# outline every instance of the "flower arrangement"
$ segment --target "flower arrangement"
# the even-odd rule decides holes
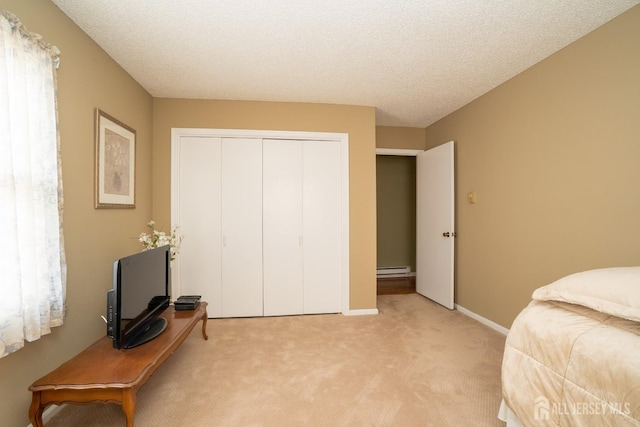
[[[177,232],[178,227],[174,228],[169,235],[162,231],[155,230],[155,222],[151,220],[147,223],[147,227],[152,231],[149,234],[145,233],[141,233],[138,239],[144,247],[143,251],[167,245],[170,245],[170,258],[172,262],[178,254],[183,237],[178,235]]]

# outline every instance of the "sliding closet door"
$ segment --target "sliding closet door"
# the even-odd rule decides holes
[[[302,195],[302,145],[299,141],[285,140],[263,140],[263,255],[264,315],[280,315],[303,314],[303,308]]]
[[[180,229],[180,234],[184,236],[178,260],[175,267],[181,295],[202,295],[202,299],[208,302],[208,314],[213,317],[220,317],[222,312],[221,257],[222,240],[220,227],[221,221],[220,207],[221,203],[221,138],[209,137],[181,136],[177,151],[178,158],[177,167],[179,204],[177,204]],[[174,300],[180,295],[173,295]]]
[[[221,179],[222,195],[221,205],[222,211],[222,309],[224,317],[263,316],[262,269],[262,139],[222,138],[222,175]],[[199,209],[196,204],[193,209]]]
[[[251,316],[332,313],[344,311],[343,300],[346,296],[343,280],[348,284],[348,274],[343,274],[343,266],[348,273],[348,262],[343,265],[343,227],[348,227],[348,216],[344,216],[342,200],[349,174],[343,174],[344,143],[340,141],[326,141],[289,138],[271,139],[254,136],[206,136],[180,136],[179,143],[172,146],[172,174],[177,177],[175,192],[172,196],[172,216],[184,238],[180,254],[173,271],[180,294],[200,294],[209,304],[209,316],[214,317],[246,317]]]
[[[304,254],[304,314],[341,312],[341,229],[341,147],[338,142],[322,141],[303,141],[303,218]]]

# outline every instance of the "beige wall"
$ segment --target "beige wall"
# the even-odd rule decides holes
[[[424,128],[406,127],[380,126],[376,126],[376,148],[404,149],[419,150],[424,150],[426,145],[426,133]]]
[[[527,304],[534,289],[572,272],[608,266],[637,265],[640,261],[640,166],[640,5],[636,7],[454,113],[427,128],[428,148],[455,139],[457,160],[457,303],[506,327],[510,326],[516,314]],[[466,193],[477,191],[477,204],[467,204]]]
[[[0,7],[16,14],[30,31],[42,34],[45,40],[59,47],[61,51],[61,64],[58,74],[58,98],[65,202],[64,225],[68,268],[67,301],[68,312],[64,325],[53,329],[52,333],[33,343],[27,343],[24,348],[0,360],[0,424],[8,426],[27,426],[31,395],[27,388],[34,381],[106,334],[105,325],[100,316],[105,314],[106,292],[111,286],[112,264],[115,259],[139,250],[136,236],[143,231],[151,212],[151,142],[152,98],[144,90],[52,3],[47,0],[0,0]],[[97,106],[137,131],[137,208],[124,210],[94,210],[94,110]]]
[[[153,210],[157,220],[168,227],[170,223],[170,155],[171,128],[205,128],[339,132],[349,134],[350,225],[350,306],[351,310],[376,308],[375,270],[376,266],[375,169],[375,109],[371,107],[313,104],[173,99],[154,99],[154,150],[153,154],[154,168]]]

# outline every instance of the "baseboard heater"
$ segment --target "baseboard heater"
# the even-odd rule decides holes
[[[377,277],[395,277],[410,276],[411,272],[410,266],[395,266],[391,267],[378,267],[376,271]]]

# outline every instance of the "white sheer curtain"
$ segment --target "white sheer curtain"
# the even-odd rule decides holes
[[[63,324],[66,278],[66,266],[62,230],[62,189],[57,122],[55,69],[58,62],[58,49],[42,41],[39,35],[29,33],[16,17],[7,11],[0,11],[0,234],[0,358],[23,347],[25,341],[33,341],[50,332],[50,328]]]

